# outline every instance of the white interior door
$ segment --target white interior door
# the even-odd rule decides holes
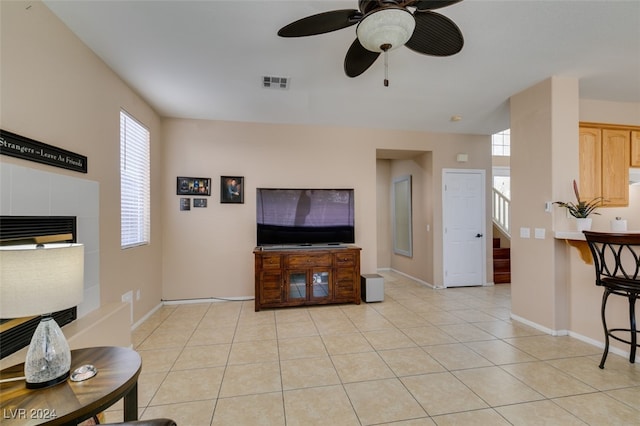
[[[443,174],[443,252],[444,272],[443,283],[445,287],[485,285],[486,267],[485,170],[457,169],[444,169]]]

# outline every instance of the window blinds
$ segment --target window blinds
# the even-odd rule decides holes
[[[150,239],[150,139],[149,131],[125,111],[121,111],[120,118],[120,161],[121,183],[121,247],[126,248],[148,244]]]

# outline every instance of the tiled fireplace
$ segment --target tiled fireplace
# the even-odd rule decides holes
[[[76,242],[76,217],[72,216],[0,216],[0,244],[22,244],[72,242]],[[40,317],[11,319],[5,318],[0,319],[0,359],[5,357],[28,345],[40,319]],[[77,307],[73,307],[52,314],[59,326],[64,326],[77,318]]]
[[[39,170],[7,163],[0,163],[0,216],[25,217],[36,217],[33,227],[45,222],[44,217],[73,217],[75,223],[74,240],[85,245],[85,270],[83,302],[77,307],[77,318],[81,318],[100,307],[99,254],[99,186],[97,182],[66,175]],[[0,330],[4,329],[0,324]]]

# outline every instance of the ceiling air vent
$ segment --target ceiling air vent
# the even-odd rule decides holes
[[[288,89],[289,85],[289,78],[287,77],[263,76],[262,81],[263,88],[286,89]]]

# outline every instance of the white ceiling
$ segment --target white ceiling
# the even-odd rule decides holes
[[[624,102],[640,102],[640,0],[468,0],[437,10],[458,24],[466,41],[461,53],[445,58],[422,55],[403,47],[388,53],[390,87],[383,87],[384,63],[382,55],[361,77],[347,78],[343,70],[344,55],[355,38],[355,26],[326,34],[300,38],[280,38],[276,34],[280,27],[305,16],[337,9],[357,9],[357,0],[337,1],[252,1],[244,0],[222,1],[69,1],[45,0],[45,4],[87,45],[164,117],[280,123],[295,123],[488,134],[509,128],[508,97],[554,75],[579,79],[580,98]],[[289,90],[262,89],[262,76],[289,76]],[[462,121],[450,121],[452,115],[462,115]]]

